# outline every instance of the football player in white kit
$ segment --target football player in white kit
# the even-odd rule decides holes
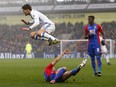
[[[101,47],[101,51],[103,55],[104,53],[104,56],[106,59],[107,64],[110,65],[111,65],[110,61],[109,60],[108,51],[106,47],[106,43],[104,39],[102,37],[100,33],[100,37]]]
[[[40,12],[36,10],[32,9],[32,7],[28,4],[26,4],[22,6],[23,12],[25,15],[25,16],[29,16],[27,15],[31,16],[32,20],[27,22],[28,21],[22,20],[21,21],[23,22],[27,25],[33,24],[28,28],[26,28],[24,27],[20,29],[27,31],[31,30],[41,24],[43,26],[37,31],[31,32],[31,38],[38,40],[41,40],[39,39],[44,40],[48,40],[49,44],[49,46],[53,44],[56,44],[61,42],[56,38],[51,35],[53,32],[54,34],[55,28],[55,24],[48,18],[43,14]]]

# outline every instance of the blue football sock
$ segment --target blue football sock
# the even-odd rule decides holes
[[[98,72],[101,72],[101,64],[102,66],[101,60],[101,56],[96,56],[98,65]]]
[[[94,71],[95,74],[96,72],[96,67],[95,56],[91,56],[91,64]]]
[[[80,70],[80,68],[75,68],[75,69],[71,71],[71,75],[73,75],[73,76],[77,74]]]
[[[55,76],[53,80],[55,80],[55,81],[61,77],[62,77],[62,76],[66,71],[63,67]]]

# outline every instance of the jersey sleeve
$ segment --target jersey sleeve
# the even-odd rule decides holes
[[[40,24],[39,19],[39,15],[36,13],[34,13],[31,15],[33,19],[33,24],[28,28],[33,29],[34,28]]]
[[[33,24],[34,22],[34,20],[32,20],[27,22],[30,24]]]
[[[88,26],[86,25],[84,29],[84,34],[87,35],[88,33]]]
[[[98,30],[100,33],[103,32],[102,26],[99,24],[97,24]]]
[[[45,70],[52,69],[54,65],[51,63],[45,68]]]

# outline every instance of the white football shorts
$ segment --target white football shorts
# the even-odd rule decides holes
[[[47,23],[43,25],[42,28],[46,30],[49,34],[53,34],[55,30],[55,25],[50,23]]]
[[[108,51],[105,45],[103,45],[105,46],[101,45],[101,52],[103,53],[107,53]]]

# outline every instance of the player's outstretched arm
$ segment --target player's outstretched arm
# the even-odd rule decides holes
[[[31,29],[23,27],[22,29],[21,27],[21,30],[28,31]],[[21,20],[24,24],[29,25],[29,23],[22,19],[23,20]]]
[[[23,28],[20,29],[26,31],[32,30],[31,29],[23,27]]]
[[[24,24],[29,25],[29,23],[22,19],[23,20],[21,20]]]
[[[64,51],[53,60],[52,65],[54,65],[61,59],[64,54],[72,53],[71,52],[69,49],[65,49]]]

